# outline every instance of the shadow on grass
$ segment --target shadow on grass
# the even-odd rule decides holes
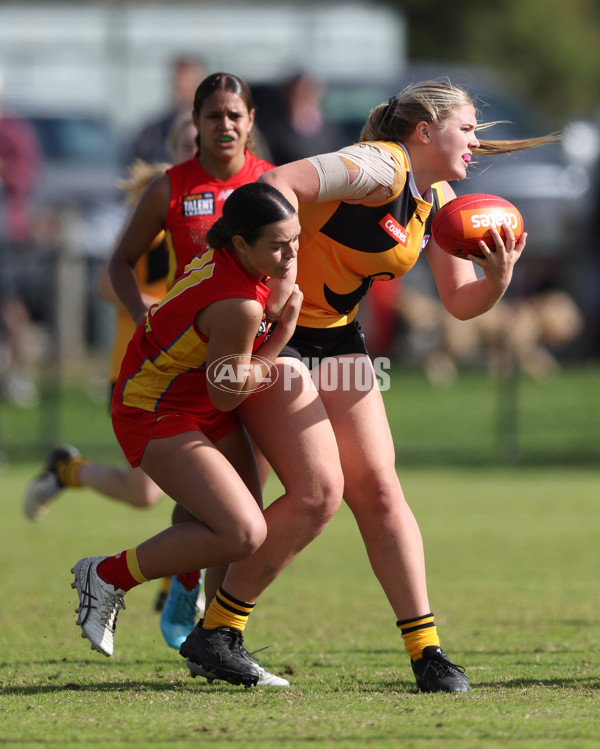
[[[211,684],[203,680],[183,678],[166,680],[160,678],[153,680],[118,680],[90,683],[86,681],[72,681],[62,684],[32,684],[28,686],[8,686],[0,687],[0,696],[23,696],[47,694],[59,694],[67,692],[97,693],[124,692],[175,692],[179,693],[183,690],[195,693],[252,693],[254,689],[232,685],[222,681],[216,681]],[[510,679],[505,681],[485,680],[472,683],[472,693],[481,690],[503,691],[538,688],[577,691],[600,691],[600,681],[596,676],[577,678],[562,678],[546,679],[524,678]],[[325,691],[362,693],[371,694],[379,692],[420,695],[412,681],[400,679],[388,680],[360,680],[352,678],[347,685],[340,683],[333,689],[324,685]],[[300,676],[297,684],[292,683],[289,689],[268,690],[270,694],[283,694],[306,687],[312,692],[319,691],[319,685],[308,676]]]
[[[592,676],[588,677],[544,679],[526,678],[511,679],[504,681],[480,681],[472,685],[474,689],[479,688],[485,688],[497,690],[510,689],[524,689],[537,687],[548,688],[555,688],[563,690],[587,690],[600,691],[600,681],[597,677]]]
[[[120,692],[130,692],[134,693],[141,692],[180,692],[187,687],[194,692],[206,692],[238,690],[243,692],[247,690],[243,687],[237,687],[224,682],[214,683],[210,686],[207,682],[203,684],[191,679],[189,683],[183,680],[171,681],[158,680],[130,681],[125,680],[119,681],[88,683],[82,683],[74,681],[63,684],[43,684],[26,686],[0,687],[0,696],[21,696],[47,694],[60,694],[66,692],[99,693]]]

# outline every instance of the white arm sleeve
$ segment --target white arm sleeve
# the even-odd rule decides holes
[[[394,180],[395,168],[392,156],[385,150],[370,144],[358,144],[343,148],[336,152],[311,157],[307,158],[319,173],[320,186],[318,202],[333,200],[358,199],[364,198],[376,188],[383,185],[392,188]],[[349,185],[349,169],[353,165],[358,171],[358,176]]]

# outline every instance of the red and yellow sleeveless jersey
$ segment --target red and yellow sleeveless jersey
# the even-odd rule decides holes
[[[272,164],[256,157],[246,151],[244,165],[240,171],[226,180],[217,179],[203,169],[196,157],[173,167],[167,171],[171,187],[171,199],[165,222],[166,241],[169,252],[169,261],[168,288],[182,274],[186,266],[198,252],[204,250],[206,233],[216,220],[221,217],[223,204],[228,196],[237,188],[245,184],[255,182],[261,174],[273,168]],[[188,240],[191,232],[193,241]]]
[[[412,178],[408,156],[402,147],[393,143],[377,142],[378,146],[390,152],[396,164],[396,174],[392,195],[385,202],[373,204],[351,204],[338,201],[300,204],[299,212],[301,228],[297,283],[305,296],[298,322],[300,326],[326,328],[342,326],[352,322],[357,313],[359,303],[374,281],[389,280],[404,275],[416,262],[430,235],[430,224],[434,213],[443,203],[441,187],[438,183],[432,186],[433,203],[429,203],[420,196]]]
[[[208,339],[196,330],[194,320],[198,311],[217,301],[230,298],[255,299],[265,306],[269,291],[266,285],[246,271],[234,253],[227,250],[206,249],[204,253],[193,260],[184,274],[162,300],[150,308],[145,321],[137,328],[125,354],[113,398],[113,412],[119,408],[119,404],[157,413],[183,412],[188,414],[203,413],[210,404],[206,384],[206,358]],[[262,343],[266,335],[264,321],[257,333],[253,351]]]

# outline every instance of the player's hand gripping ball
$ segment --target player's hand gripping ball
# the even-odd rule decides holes
[[[502,224],[506,223],[512,230],[517,242],[524,229],[522,216],[517,208],[507,200],[495,195],[477,193],[457,197],[440,208],[433,217],[432,226],[432,234],[434,239],[443,250],[458,257],[465,258],[469,255],[484,257],[478,243],[482,240],[495,252],[495,244],[489,228],[495,226],[498,230],[502,239],[507,240]]]

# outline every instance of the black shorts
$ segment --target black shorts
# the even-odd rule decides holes
[[[357,320],[349,324],[341,327],[323,329],[297,326],[291,339],[281,352],[280,356],[286,356],[305,361],[309,369],[318,364],[325,358],[354,353],[368,354],[364,340],[364,336]]]

